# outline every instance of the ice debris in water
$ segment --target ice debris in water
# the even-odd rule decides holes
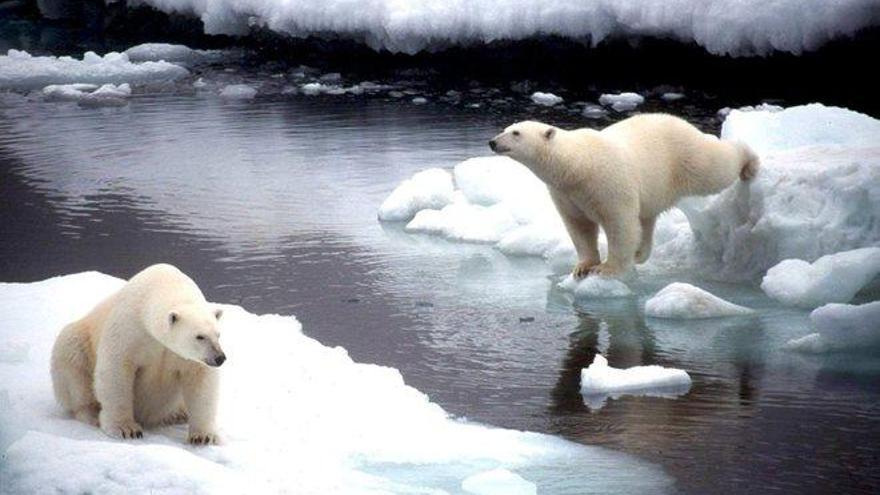
[[[875,279],[880,272],[880,247],[871,247],[842,252],[821,257],[812,263],[797,259],[784,260],[770,269],[763,278],[761,288],[767,295],[785,304],[810,308],[814,308],[827,303],[847,303],[866,285]]]
[[[224,98],[238,100],[249,100],[255,98],[258,92],[257,89],[246,84],[232,84],[224,86],[219,95]]]
[[[587,405],[594,409],[602,408],[607,398],[618,398],[625,395],[636,395],[672,398],[686,394],[689,390],[692,382],[690,377],[686,371],[679,369],[662,367],[657,365],[639,366],[623,369],[610,367],[606,358],[597,353],[593,362],[588,368],[581,369],[581,392]]]
[[[594,119],[602,118],[608,115],[608,112],[601,106],[593,104],[587,103],[584,107],[581,113],[585,118]]]
[[[530,97],[533,102],[539,105],[544,106],[553,106],[558,104],[562,102],[563,98],[551,93],[539,92],[534,92]]]
[[[537,489],[535,484],[525,479],[521,476],[504,468],[497,468],[492,470],[476,474],[469,477],[464,480],[461,485],[462,489],[469,494],[478,495],[536,495]]]
[[[697,43],[712,54],[742,56],[782,51],[797,54],[816,49],[833,39],[851,36],[879,22],[875,0],[781,0],[770,2],[763,0],[685,0],[674,2],[652,2],[624,0],[590,0],[560,5],[558,0],[529,0],[494,2],[460,1],[456,2],[376,0],[354,4],[346,0],[310,0],[294,2],[278,0],[142,0],[138,4],[145,4],[169,13],[192,15],[200,20],[207,34],[243,35],[255,26],[300,38],[325,35],[364,42],[374,49],[410,53],[452,45],[467,45],[504,40],[517,40],[540,36],[559,36],[580,40],[588,38],[594,46],[609,37],[653,36]],[[74,0],[39,1],[40,8],[50,16],[53,6],[63,5]]]
[[[421,392],[407,385],[397,369],[354,362],[342,348],[325,346],[303,334],[301,325],[294,317],[250,314],[238,306],[224,305],[222,342],[229,359],[222,368],[218,423],[225,438],[224,445],[194,449],[185,445],[186,426],[149,429],[137,443],[112,440],[98,429],[63,416],[54,401],[48,368],[53,340],[61,328],[122,286],[125,281],[91,271],[32,283],[0,283],[0,336],[22,349],[1,353],[0,372],[0,493],[157,493],[432,493],[461,486],[470,476],[474,487],[487,486],[479,474],[495,467],[529,474],[541,488],[571,483],[576,487],[588,482],[629,492],[657,492],[669,487],[670,479],[652,465],[606,449],[579,445],[546,435],[487,427],[455,419]],[[352,404],[357,404],[357,421],[352,421]],[[500,483],[504,476],[490,476],[488,481]]]
[[[440,209],[452,202],[454,190],[452,176],[447,170],[435,168],[419,172],[396,187],[380,206],[378,214],[379,219],[385,221],[409,221],[419,211],[425,209]]]
[[[9,50],[6,55],[0,55],[0,88],[21,89],[27,90],[41,88],[49,85],[74,84],[139,84],[177,80],[190,74],[186,68],[167,62],[152,62],[132,63],[126,54],[111,52],[102,57],[90,51],[85,53],[81,60],[66,56],[33,56],[25,51]]]
[[[683,93],[673,92],[666,92],[661,95],[661,99],[668,102],[677,101],[686,97]]]
[[[128,56],[130,61],[134,62],[155,61],[177,62],[187,64],[215,61],[219,60],[224,56],[224,52],[219,50],[202,50],[192,49],[184,45],[161,43],[144,43],[129,48],[123,52]]]
[[[49,85],[43,88],[42,93],[48,101],[70,101],[77,102],[82,106],[98,107],[103,106],[124,106],[132,92],[129,84],[125,83],[119,85],[105,84],[100,86],[93,84],[81,84]]]
[[[601,298],[610,298],[627,297],[633,294],[629,287],[619,279],[601,276],[591,275],[578,280],[573,275],[569,274],[558,283],[558,287],[566,291],[573,293],[576,299]]]
[[[751,309],[731,303],[691,284],[677,282],[669,284],[648,300],[645,304],[645,315],[653,317],[664,318],[693,319],[745,315],[753,312]]]
[[[880,346],[880,301],[858,305],[831,303],[813,310],[809,317],[818,332],[788,341],[785,345],[786,349],[809,353],[842,352],[875,352]]]
[[[644,97],[636,93],[628,92],[616,94],[602,94],[599,99],[599,103],[605,106],[609,106],[614,110],[618,112],[623,112],[633,110],[645,101]]]

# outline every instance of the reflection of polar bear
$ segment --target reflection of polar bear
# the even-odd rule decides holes
[[[715,136],[704,134],[684,120],[669,115],[653,114],[635,116],[598,131],[590,129],[567,131],[545,124],[529,121],[514,124],[490,141],[491,150],[521,162],[545,182],[578,252],[579,262],[574,271],[574,276],[581,277],[589,273],[612,275],[626,271],[635,261],[642,264],[650,255],[655,218],[685,196],[717,193],[734,182],[738,176],[743,180],[751,179],[758,171],[758,158],[746,144],[719,140]],[[597,244],[598,224],[604,229],[609,243],[608,259],[601,265]]]
[[[100,303],[85,317],[66,326],[56,340],[52,354],[51,370],[56,397],[63,407],[81,421],[100,426],[108,435],[126,438],[142,438],[142,426],[189,422],[189,443],[216,443],[218,439],[214,423],[217,400],[218,373],[216,369],[226,358],[219,344],[218,321],[223,311],[208,304],[196,284],[187,276],[171,265],[160,264],[149,267],[136,275],[117,292]]]

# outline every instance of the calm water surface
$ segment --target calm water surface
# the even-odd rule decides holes
[[[407,381],[457,416],[502,427],[539,431],[631,453],[659,464],[677,480],[676,489],[686,493],[809,493],[826,491],[876,493],[880,488],[880,360],[871,357],[795,355],[777,350],[786,339],[809,333],[807,312],[777,308],[754,287],[701,281],[701,285],[723,297],[759,310],[753,317],[687,322],[645,319],[643,299],[672,280],[689,281],[687,274],[642,279],[634,285],[640,297],[575,305],[555,286],[553,274],[542,260],[505,257],[488,246],[453,244],[434,238],[404,234],[400,227],[376,222],[376,207],[399,182],[424,167],[450,167],[465,158],[487,154],[486,140],[519,116],[362,98],[271,97],[248,102],[226,102],[209,96],[139,95],[125,108],[87,110],[71,104],[43,103],[7,96],[0,103],[0,281],[28,281],[91,269],[126,278],[152,262],[174,262],[198,281],[210,300],[240,304],[252,312],[296,314],[307,333],[327,345],[343,345],[355,360],[398,367]],[[688,370],[695,381],[689,393],[680,398],[622,397],[591,410],[579,393],[579,373],[601,350],[615,368],[654,363]],[[717,126],[714,107],[686,109],[706,130]],[[576,118],[556,122],[572,126]]]

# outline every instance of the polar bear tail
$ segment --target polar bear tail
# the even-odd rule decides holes
[[[756,153],[746,144],[741,142],[737,142],[736,145],[740,151],[742,156],[744,157],[742,166],[739,173],[741,181],[748,181],[756,176],[760,167],[760,160]]]

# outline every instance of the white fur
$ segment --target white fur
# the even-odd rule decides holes
[[[654,225],[658,215],[673,206],[682,196],[715,194],[730,185],[739,177],[747,181],[757,173],[758,157],[743,143],[724,141],[700,131],[682,119],[665,114],[647,114],[632,117],[598,131],[590,129],[564,130],[540,122],[524,121],[510,126],[492,140],[495,151],[521,162],[546,183],[556,206],[577,249],[579,262],[573,273],[579,277],[590,273],[613,275],[627,270],[636,262],[645,262],[650,255]],[[608,259],[600,264],[597,239],[599,225],[605,231],[609,245]]]
[[[199,288],[189,277],[171,265],[159,264],[149,267],[137,274],[117,292],[100,303],[85,317],[66,326],[57,337],[52,353],[51,370],[56,398],[65,410],[81,421],[100,426],[108,435],[125,438],[140,438],[143,426],[189,422],[189,443],[218,443],[215,422],[218,386],[217,358],[225,357],[219,343],[218,321],[223,311],[208,304]]]

